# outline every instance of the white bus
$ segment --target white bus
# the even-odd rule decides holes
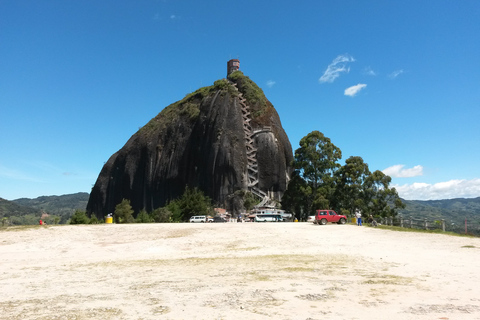
[[[283,219],[281,215],[279,214],[257,214],[255,217],[255,222],[274,222],[283,221]]]

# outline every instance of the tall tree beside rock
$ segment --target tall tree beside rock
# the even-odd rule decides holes
[[[334,199],[335,207],[339,210],[343,210],[345,214],[349,214],[354,215],[355,209],[366,209],[366,204],[365,183],[371,174],[368,166],[360,156],[353,156],[345,160],[345,164],[336,172],[336,187],[334,195]]]
[[[331,142],[331,140],[322,133],[318,131],[313,131],[300,140],[300,147],[295,152],[294,168],[298,171],[298,175],[303,178],[310,188],[310,193],[306,189],[307,196],[306,203],[310,205],[305,209],[310,215],[314,210],[320,206],[324,208],[329,206],[329,202],[334,190],[334,174],[339,167],[338,160],[342,157],[341,150]]]
[[[316,209],[334,209],[339,213],[353,215],[356,208],[360,209],[366,214],[371,214],[377,216],[393,216],[404,206],[395,189],[390,187],[391,178],[380,171],[370,172],[368,165],[361,157],[355,156],[350,157],[345,161],[345,165],[341,166],[338,162],[341,157],[341,150],[319,131],[314,131],[300,140],[300,147],[295,152],[295,158],[294,162],[295,172],[282,200],[282,206],[286,209],[295,212],[297,217],[304,220],[309,215],[314,214]]]

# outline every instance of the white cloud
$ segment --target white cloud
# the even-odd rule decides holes
[[[393,178],[405,178],[418,176],[422,176],[423,174],[423,166],[419,165],[412,167],[414,168],[404,169],[404,165],[394,165],[383,170],[382,172],[387,175],[391,176]]]
[[[276,82],[272,80],[268,80],[266,84],[269,88],[273,87],[276,83]]]
[[[170,16],[170,20],[171,18],[172,20],[176,18],[177,18],[177,16],[173,14]]]
[[[390,74],[389,75],[390,78],[393,79],[394,79],[403,73],[404,73],[404,70],[402,69],[398,70],[396,70]]]
[[[364,73],[367,75],[372,76],[376,76],[377,74],[371,67],[367,67],[364,69]]]
[[[344,94],[347,96],[353,97],[354,96],[361,90],[365,88],[368,85],[366,84],[357,84],[357,85],[349,87],[350,88],[345,89]]]
[[[337,78],[341,75],[340,74],[345,72],[347,73],[351,70],[349,69],[351,68],[347,67],[347,63],[356,61],[355,60],[355,59],[347,54],[344,55],[340,55],[332,61],[332,62],[327,68],[323,75],[319,78],[319,82],[322,83],[327,82],[331,83]]]
[[[459,198],[474,198],[480,196],[480,179],[476,178],[477,179],[465,180],[452,180],[433,184],[421,183],[417,183],[401,185],[392,185],[390,186],[395,187],[400,197],[409,200],[435,200]]]

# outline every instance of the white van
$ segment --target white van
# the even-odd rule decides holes
[[[205,223],[207,221],[207,217],[203,215],[204,216],[192,216],[189,221],[191,222],[189,223]]]

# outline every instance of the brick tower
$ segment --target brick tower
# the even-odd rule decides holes
[[[233,72],[239,70],[239,66],[240,64],[239,59],[232,59],[227,62],[227,76]]]

